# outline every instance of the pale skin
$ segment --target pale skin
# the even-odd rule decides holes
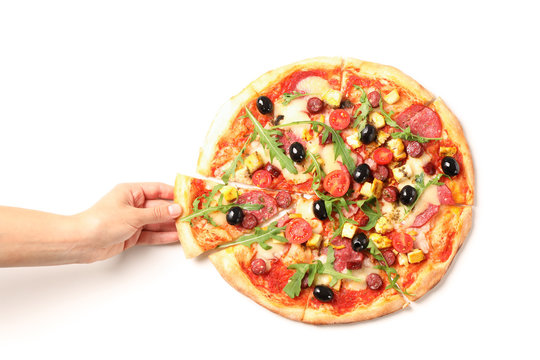
[[[172,203],[173,195],[173,186],[161,183],[132,183],[118,185],[88,210],[78,214],[68,216],[17,208],[0,206],[0,267],[53,265],[77,263],[90,263],[112,257],[135,245],[152,245],[173,243],[179,240],[173,221],[182,214],[182,208],[177,204]]]

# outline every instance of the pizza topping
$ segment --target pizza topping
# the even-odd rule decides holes
[[[261,96],[257,98],[256,103],[258,111],[263,115],[268,114],[272,112],[274,107],[272,102],[271,99],[266,96]]]
[[[281,114],[279,115],[274,119],[273,119],[272,123],[275,125],[279,125],[282,120],[284,119],[284,115]]]
[[[425,259],[424,253],[419,249],[416,249],[408,253],[407,254],[407,258],[409,263],[411,263],[411,264],[420,262]]]
[[[379,274],[374,273],[370,273],[366,278],[366,282],[368,287],[373,290],[377,290],[383,285],[383,281]]]
[[[316,218],[320,220],[324,220],[328,218],[328,215],[325,206],[324,200],[320,199],[313,203],[313,212]]]
[[[262,275],[266,273],[267,273],[267,265],[264,259],[256,258],[251,263],[251,268],[252,272],[256,275]]]
[[[392,241],[392,245],[394,249],[400,253],[406,254],[412,250],[414,241],[412,237],[409,234],[401,232],[395,232],[389,235]]]
[[[281,208],[287,208],[291,205],[292,199],[292,198],[289,192],[285,191],[281,191],[276,195],[276,199],[277,205]]]
[[[322,302],[329,302],[333,300],[334,296],[333,290],[329,287],[324,285],[318,285],[314,287],[313,293],[314,297],[318,300]]]
[[[344,171],[340,170],[334,170],[325,177],[323,182],[323,186],[325,190],[331,195],[335,197],[340,197],[346,194],[349,188],[350,184],[350,178],[349,174]]]
[[[428,175],[434,175],[436,171],[436,168],[434,164],[430,162],[423,166],[423,168],[424,172]]]
[[[382,182],[386,181],[388,179],[389,175],[389,171],[387,167],[383,165],[379,165],[373,174],[374,177],[378,180]]]
[[[292,243],[301,244],[308,241],[311,237],[313,233],[312,227],[307,221],[302,218],[296,218],[289,222],[286,228],[285,235],[288,241]]]
[[[241,223],[244,217],[244,214],[241,208],[237,206],[234,206],[229,209],[226,215],[226,219],[228,224],[233,225],[237,225]]]
[[[443,174],[439,174],[437,175],[425,184],[424,183],[424,173],[420,173],[422,174],[416,176],[415,181],[415,187],[408,185],[406,185],[414,189],[416,194],[415,198],[412,202],[408,204],[402,203],[408,207],[407,212],[409,212],[414,206],[421,195],[425,190],[427,188],[431,185],[443,185],[445,184],[439,181]],[[400,194],[400,202],[401,200],[401,192]]]
[[[220,192],[223,196],[226,201],[231,202],[237,199],[238,195],[238,193],[235,187],[231,186],[224,186],[219,190]]]
[[[379,165],[386,165],[390,163],[393,159],[393,154],[391,150],[387,148],[383,147],[378,147],[373,153],[373,158],[375,162]]]
[[[388,266],[392,266],[396,261],[396,255],[392,250],[388,249],[381,252]]]
[[[276,215],[278,211],[277,207],[277,203],[275,199],[271,196],[261,191],[254,190],[256,191],[251,191],[241,194],[238,199],[237,204],[260,204],[264,206],[258,210],[250,210],[244,212],[246,213],[253,214],[257,219],[258,223],[261,223]]]
[[[264,170],[265,170],[270,173],[273,178],[276,178],[280,176],[281,175],[281,171],[276,167],[270,163],[268,163],[264,166]]]
[[[331,127],[336,130],[342,130],[346,129],[349,125],[351,120],[349,114],[346,110],[340,109],[336,110],[335,110],[330,114],[329,121]]]
[[[250,214],[245,214],[241,224],[243,228],[250,230],[256,227],[258,223],[257,219],[254,215]]]
[[[410,185],[406,185],[401,189],[399,197],[399,201],[404,205],[412,207],[415,202],[416,202],[418,194],[416,188]]]
[[[374,108],[378,107],[380,102],[381,96],[379,91],[371,91],[367,96],[368,99],[371,106]]]
[[[367,181],[371,176],[371,170],[368,164],[359,164],[355,169],[352,176],[354,181],[358,183],[363,183]]]
[[[306,108],[309,113],[312,114],[316,114],[322,111],[324,107],[324,102],[320,99],[316,97],[313,97],[308,100]]]
[[[282,104],[286,106],[287,105],[293,100],[297,98],[306,96],[311,95],[303,92],[295,91],[291,93],[283,93],[282,98],[283,96],[283,99]]]
[[[409,156],[413,158],[417,158],[421,156],[423,152],[423,148],[422,146],[419,142],[413,141],[409,141],[411,142],[408,142],[406,147],[406,151]]]
[[[415,219],[413,223],[410,227],[417,228],[417,227],[421,227],[427,223],[438,211],[440,206],[429,203],[427,209],[418,215]]]
[[[244,235],[240,237],[236,240],[225,244],[219,245],[218,248],[226,248],[231,246],[240,244],[249,247],[256,242],[263,250],[269,250],[273,248],[265,242],[272,239],[279,242],[286,243],[287,239],[280,234],[285,230],[285,227],[277,227],[277,221],[274,221],[265,228],[256,227],[253,233]]]
[[[366,250],[368,246],[369,242],[368,238],[366,234],[362,232],[358,232],[352,239],[351,242],[351,246],[353,251],[360,252]]]
[[[352,247],[351,240],[338,236],[332,240],[331,245],[335,248],[334,254],[335,256],[334,269],[340,272],[347,268],[348,269],[357,269],[361,268],[363,259],[364,259],[364,254],[360,252],[354,251]]]
[[[252,176],[252,178],[253,184],[259,187],[264,188],[269,188],[272,183],[272,176],[270,172],[265,170],[257,170]]]
[[[364,128],[360,133],[360,139],[362,143],[367,144],[368,144],[374,141],[377,137],[377,130],[373,125],[367,124]]]
[[[439,116],[430,109],[422,105],[415,104],[409,107],[397,117],[395,122],[391,117],[394,112],[386,113],[382,107],[382,101],[380,104],[380,113],[384,116],[386,124],[401,131],[390,134],[394,138],[398,138],[411,141],[416,141],[421,143],[425,143],[434,140],[440,140],[440,135],[442,131],[442,127]],[[416,115],[422,113],[422,115]]]
[[[444,173],[447,175],[452,177],[458,175],[460,171],[460,167],[458,162],[452,157],[448,156],[447,156],[442,159],[441,163],[441,167]]]
[[[398,198],[399,190],[394,186],[389,186],[385,188],[384,187],[382,194],[384,200],[390,203],[392,203],[396,202]]]
[[[445,185],[441,185],[437,187],[438,198],[441,205],[454,205],[455,203],[454,199],[453,198],[452,193],[449,188]]]
[[[291,158],[294,162],[300,163],[304,160],[306,156],[306,152],[304,146],[299,142],[295,142],[290,145],[289,150],[289,154]]]

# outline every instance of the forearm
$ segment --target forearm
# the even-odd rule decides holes
[[[80,216],[65,216],[30,210],[0,206],[0,267],[21,266],[54,265],[80,262],[84,244],[84,239],[87,235]]]

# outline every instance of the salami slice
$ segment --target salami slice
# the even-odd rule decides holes
[[[453,198],[451,190],[445,185],[439,185],[437,189],[438,194],[438,198],[441,205],[454,205],[455,203],[454,199]]]
[[[254,215],[256,217],[259,224],[265,221],[274,216],[278,213],[278,208],[276,200],[271,196],[268,195],[261,191],[251,191],[240,195],[237,202],[239,204],[261,204],[265,206],[258,210],[244,210],[245,213]]]
[[[344,238],[337,236],[332,242],[332,246],[333,244],[335,249],[334,251],[335,259],[334,266],[335,270],[340,271],[340,272],[346,268],[351,269],[356,269],[361,268],[362,262],[364,258],[364,254],[360,252],[355,252],[352,248],[350,239]]]
[[[414,221],[411,227],[416,228],[421,227],[427,223],[438,211],[439,210],[439,206],[438,205],[428,204],[428,208],[423,212],[418,215],[417,216]]]
[[[412,133],[425,137],[433,138],[440,137],[442,130],[442,124],[439,115],[431,109],[423,105],[415,104],[407,108],[396,117],[395,121],[400,127],[404,128],[410,127]]]
[[[283,148],[284,152],[288,155],[290,146],[295,142],[299,142],[305,147],[307,146],[305,141],[297,136],[292,132],[292,131],[288,130],[287,131],[283,131],[283,135],[279,138],[279,143],[283,144]]]
[[[419,112],[425,108],[425,106],[418,104],[413,104],[400,113],[395,119],[396,123],[401,127],[405,129],[406,128],[410,125],[411,119]]]

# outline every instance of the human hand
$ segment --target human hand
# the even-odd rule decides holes
[[[130,183],[118,185],[88,210],[78,215],[84,229],[88,229],[88,233],[78,248],[78,252],[81,258],[80,262],[87,263],[105,259],[113,256],[135,245],[151,245],[172,243],[178,241],[174,220],[181,215],[182,211],[180,206],[171,202],[173,198],[173,186],[161,183]]]

